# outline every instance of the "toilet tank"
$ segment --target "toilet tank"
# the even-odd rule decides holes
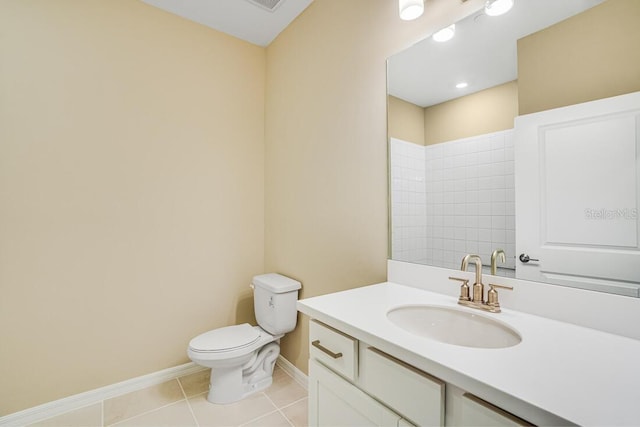
[[[298,298],[298,291],[301,287],[301,283],[297,281],[282,275],[274,273],[253,276],[252,282],[254,289],[254,309],[257,322],[261,328],[273,335],[283,334],[291,331],[296,327],[297,317],[296,302]]]

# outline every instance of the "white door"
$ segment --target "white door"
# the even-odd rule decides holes
[[[559,284],[640,297],[640,160],[640,92],[517,117],[515,124],[516,234],[516,274],[518,278]]]

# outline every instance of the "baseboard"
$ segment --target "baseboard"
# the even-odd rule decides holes
[[[297,382],[307,390],[308,390],[308,376],[306,375],[290,362],[281,355],[277,358],[276,364],[282,368],[286,372],[293,377],[296,382]]]
[[[192,362],[185,364],[103,387],[50,402],[15,413],[0,417],[0,426],[24,426],[75,410],[124,394],[139,390],[144,388],[207,369]]]
[[[57,400],[4,416],[0,418],[0,426],[23,426],[31,424],[75,410],[98,403],[104,400],[108,399],[155,385],[180,377],[207,369],[191,362],[185,364],[96,389]],[[308,377],[290,362],[280,355],[276,363],[297,382],[306,389],[308,389]]]

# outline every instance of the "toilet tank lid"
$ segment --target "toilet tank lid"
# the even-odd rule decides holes
[[[260,275],[254,276],[252,282],[254,285],[265,289],[274,293],[283,293],[301,289],[301,284],[300,282],[285,276],[275,273],[269,273]]]

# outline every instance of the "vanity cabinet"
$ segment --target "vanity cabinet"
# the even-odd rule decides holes
[[[443,425],[444,419],[444,399],[445,383],[402,362],[367,344],[319,322],[310,320],[309,403],[309,426],[386,426]]]
[[[309,377],[309,423],[310,427],[323,426],[528,426],[532,425],[485,401],[389,355],[382,351],[323,323],[311,319],[309,328],[310,346]]]

